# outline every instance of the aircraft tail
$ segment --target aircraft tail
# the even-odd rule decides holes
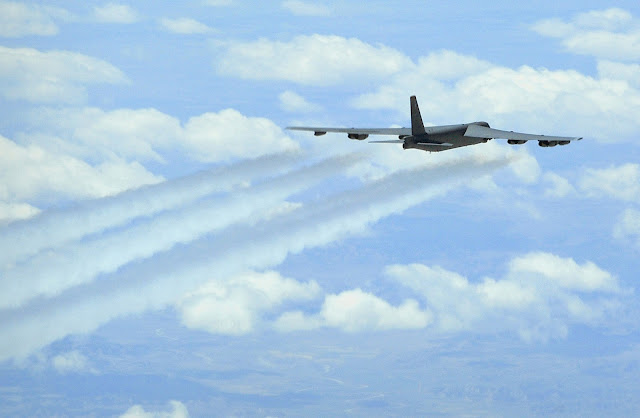
[[[411,116],[411,121],[412,135],[415,136],[425,135],[426,133],[423,122],[421,116],[417,101],[416,96],[410,96]]]

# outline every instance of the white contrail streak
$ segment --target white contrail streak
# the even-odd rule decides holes
[[[296,211],[264,222],[255,227],[237,226],[221,231],[217,236],[207,236],[138,263],[132,263],[114,274],[68,290],[56,298],[36,301],[19,309],[0,312],[0,360],[25,355],[71,333],[88,332],[116,317],[164,307],[174,302],[184,294],[214,277],[229,277],[247,269],[263,269],[272,267],[282,262],[288,254],[299,252],[306,248],[322,245],[360,231],[383,217],[403,211],[480,175],[487,174],[510,163],[508,159],[478,163],[469,157],[456,162],[434,167],[395,173],[375,183],[304,206]]]
[[[300,157],[295,153],[283,153],[275,155],[244,161],[229,166],[212,169],[184,177],[124,192],[114,196],[86,201],[74,207],[44,212],[28,220],[18,221],[0,229],[0,268],[12,265],[42,250],[60,245],[106,229],[119,226],[139,217],[150,215],[187,204],[214,192],[227,191],[257,176],[266,176],[280,172],[294,163]]]
[[[163,212],[155,217],[146,219],[126,229],[119,229],[87,239],[69,243],[53,250],[42,252],[23,263],[7,270],[0,277],[0,309],[19,307],[30,299],[39,296],[53,296],[70,287],[90,281],[100,274],[109,273],[134,260],[149,257],[158,252],[168,250],[177,243],[188,243],[207,233],[224,228],[237,222],[246,221],[254,223],[268,216],[272,210],[281,205],[286,197],[309,188],[328,177],[344,171],[362,158],[355,154],[333,158],[299,169],[223,196],[216,195],[200,200],[176,210]]]

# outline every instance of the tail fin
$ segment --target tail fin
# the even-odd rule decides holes
[[[423,122],[421,116],[417,101],[416,96],[410,96],[411,114],[411,121],[412,135],[414,136],[425,135],[426,133]]]

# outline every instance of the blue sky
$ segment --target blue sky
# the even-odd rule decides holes
[[[640,9],[635,1],[594,1],[517,4],[513,2],[342,2],[201,0],[185,2],[0,2],[0,415],[86,415],[140,417],[337,415],[628,416],[639,409],[640,336],[637,286],[640,245]],[[284,130],[291,125],[386,127],[409,125],[409,96],[416,94],[426,124],[449,124],[485,120],[497,129],[585,137],[565,147],[512,146],[500,141],[434,154],[329,135],[321,137]]]

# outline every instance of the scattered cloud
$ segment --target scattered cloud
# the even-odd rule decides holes
[[[259,322],[264,321],[264,315],[268,314],[285,303],[292,303],[311,300],[318,297],[321,292],[319,285],[314,281],[303,283],[282,276],[276,272],[257,273],[249,272],[228,279],[211,281],[194,292],[188,294],[178,304],[183,324],[190,328],[202,329],[214,334],[241,335],[254,331]]]
[[[626,209],[623,213],[614,228],[613,234],[616,239],[630,239],[636,243],[638,248],[640,248],[640,211],[633,209]]]
[[[154,175],[137,162],[130,163],[119,160],[109,161],[93,166],[79,159],[67,155],[47,151],[37,146],[21,146],[6,138],[0,136],[0,200],[7,202],[21,202],[36,199],[47,199],[47,194],[54,194],[58,200],[63,197],[72,198],[101,197],[115,194],[124,190],[161,181],[162,177]]]
[[[230,225],[216,234],[204,236],[146,259],[139,259],[100,279],[71,288],[56,297],[41,299],[17,309],[4,310],[4,320],[0,325],[0,359],[26,356],[41,347],[70,334],[88,332],[117,317],[161,308],[176,303],[185,293],[190,292],[209,281],[213,271],[219,278],[232,277],[246,270],[263,271],[282,263],[288,255],[309,248],[325,245],[366,230],[368,226],[382,218],[405,210],[463,184],[469,176],[484,175],[508,164],[508,160],[502,159],[478,162],[466,157],[455,163],[447,163],[443,166],[417,169],[392,174],[387,177],[356,189],[330,196],[269,218],[254,225]],[[415,312],[416,305],[410,303],[397,312],[402,318],[408,312]],[[98,252],[84,262],[91,263],[104,259],[102,253]],[[42,327],[42,318],[57,323],[56,327]],[[407,176],[411,176],[415,181],[406,182]]]
[[[614,166],[604,169],[587,169],[579,180],[578,185],[588,196],[595,197],[609,197],[630,202],[640,202],[640,165],[632,163],[628,163],[618,166]]]
[[[430,267],[419,264],[389,266],[385,272],[389,277],[413,290],[424,299],[426,309],[433,313],[435,328],[443,332],[458,332],[462,331],[489,332],[516,331],[524,340],[532,340],[565,337],[571,324],[584,324],[596,326],[615,320],[624,294],[614,276],[590,262],[579,264],[570,258],[564,258],[548,253],[530,253],[513,259],[504,278],[500,279],[487,278],[474,282],[458,274],[439,267]]]
[[[567,21],[555,18],[542,20],[532,25],[533,30],[544,36],[559,38],[567,51],[578,54],[594,56],[600,58],[626,62],[640,60],[640,21],[629,12],[618,8],[605,9],[576,14],[571,20]]]
[[[96,6],[94,9],[94,15],[99,22],[107,23],[126,24],[134,23],[139,20],[139,18],[135,10],[128,5],[116,3],[109,3],[103,6]]]
[[[328,16],[331,14],[331,10],[326,6],[322,4],[315,3],[302,1],[298,0],[286,0],[281,3],[282,7],[290,12],[295,15],[302,16]]]
[[[188,409],[182,402],[173,400],[169,402],[171,410],[167,412],[148,412],[140,405],[135,405],[128,409],[124,414],[120,415],[120,418],[188,418],[189,416]]]
[[[174,19],[164,18],[160,20],[161,26],[170,32],[178,34],[204,34],[213,32],[213,29],[205,24],[193,19],[189,18],[180,18]]]
[[[31,205],[24,203],[16,203],[0,202],[0,226],[11,221],[31,218],[41,212],[39,209]]]
[[[640,64],[627,64],[603,60],[599,60],[597,67],[599,76],[603,79],[619,80],[623,80],[627,82],[635,88],[640,88]]]
[[[265,118],[245,116],[233,109],[226,109],[217,113],[209,112],[189,119],[184,127],[183,143],[191,157],[196,160],[208,162],[217,161],[228,161],[235,158],[258,156],[278,152],[293,151],[298,149],[298,145],[283,133],[282,129],[270,120]]]
[[[29,48],[11,48],[0,46],[0,95],[9,100],[21,100],[37,103],[80,103],[86,100],[86,85],[102,83],[111,84],[123,84],[128,82],[126,76],[116,67],[102,60],[78,53],[65,51],[55,51],[43,52]]]
[[[431,318],[429,313],[421,310],[416,300],[408,299],[396,307],[381,298],[357,288],[336,294],[330,294],[326,296],[320,312],[314,315],[306,315],[300,311],[285,312],[273,323],[276,329],[283,332],[314,329],[321,327],[337,328],[347,332],[356,332],[401,329],[418,329],[426,327],[429,323]]]
[[[319,111],[322,108],[319,105],[309,102],[303,97],[296,93],[291,91],[285,91],[279,95],[280,107],[284,110],[288,112],[295,113],[310,113]]]
[[[10,1],[0,1],[0,36],[4,37],[13,38],[22,37],[31,35],[46,36],[56,35],[59,31],[56,20],[68,17],[69,14],[64,9],[48,6],[21,3]]]
[[[555,173],[548,172],[544,174],[543,178],[546,183],[550,184],[550,187],[546,189],[544,193],[546,197],[558,198],[562,198],[567,196],[575,192],[575,189],[567,179]]]
[[[76,350],[57,355],[51,359],[52,365],[58,372],[63,374],[85,372],[90,370],[88,359],[83,354]]]
[[[284,80],[304,85],[328,86],[349,82],[360,82],[373,79],[380,79],[396,73],[405,67],[412,65],[411,60],[405,55],[394,49],[381,45],[371,45],[354,38],[345,38],[338,36],[317,35],[297,36],[288,42],[274,41],[266,39],[250,42],[231,42],[224,44],[219,58],[216,62],[217,69],[221,74],[248,79],[261,80]]]
[[[560,70],[536,69],[526,66],[515,69],[493,65],[487,68],[484,63],[477,64],[481,71],[443,80],[433,69],[441,59],[447,65],[458,59],[460,67],[464,68],[469,57],[439,54],[427,61],[422,61],[416,71],[404,72],[389,77],[388,81],[375,91],[361,95],[352,101],[355,107],[367,109],[393,109],[406,113],[406,97],[413,94],[418,96],[423,119],[436,124],[451,123],[451,115],[458,115],[456,120],[488,120],[494,127],[534,133],[582,136],[608,141],[632,140],[640,127],[638,120],[635,116],[640,112],[640,90],[633,87],[625,80],[597,79],[572,70]]]

